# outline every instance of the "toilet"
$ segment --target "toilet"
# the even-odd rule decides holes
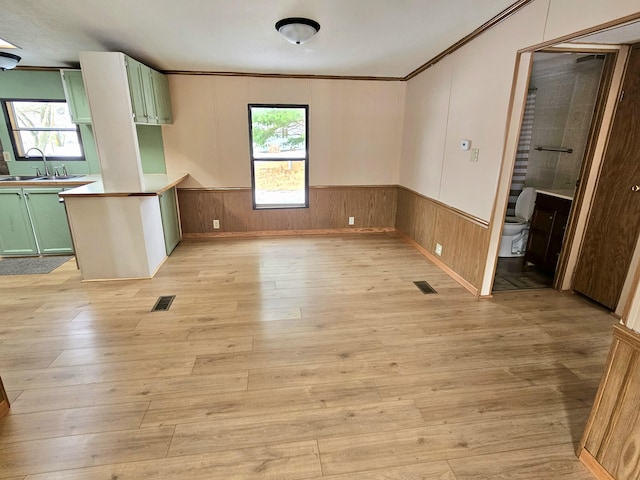
[[[529,222],[532,216],[534,208],[536,195],[536,189],[529,187],[525,187],[517,198],[515,209],[515,217],[506,217],[502,232],[501,242],[499,248],[498,257],[523,257],[526,249],[529,229]]]

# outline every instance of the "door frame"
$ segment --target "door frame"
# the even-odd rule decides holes
[[[614,114],[630,49],[627,45],[596,45],[559,43],[559,41],[553,41],[520,50],[517,55],[510,103],[507,121],[503,160],[490,224],[488,254],[482,286],[479,293],[479,297],[491,297],[498,259],[497,254],[501,237],[502,227],[506,213],[510,188],[516,157],[517,146],[532,67],[533,53],[540,51],[568,51],[578,53],[604,53],[613,58],[603,72],[609,73],[606,80],[601,81],[596,111],[592,120],[587,150],[581,169],[580,184],[577,189],[554,282],[554,288],[561,290],[569,290],[575,266],[584,235],[597,180]],[[574,38],[584,33],[580,33],[572,36]]]

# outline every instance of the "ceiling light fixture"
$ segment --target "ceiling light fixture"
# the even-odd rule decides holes
[[[291,44],[303,44],[312,38],[320,29],[320,24],[313,20],[304,18],[294,17],[282,19],[275,24],[276,30],[286,38]]]
[[[21,59],[20,56],[4,52],[0,52],[0,70],[4,71],[5,70],[13,69],[18,63]]]

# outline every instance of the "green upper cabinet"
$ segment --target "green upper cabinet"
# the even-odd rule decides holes
[[[64,204],[58,194],[63,189],[57,188],[24,188],[23,192],[33,225],[39,248],[40,254],[56,254],[73,253],[72,241]]]
[[[173,123],[173,119],[171,102],[169,84],[167,76],[152,69],[152,76],[155,99],[155,107],[159,124],[169,124]]]
[[[0,254],[5,256],[16,255],[38,255],[38,250],[30,218],[21,188],[0,188]]]
[[[129,57],[125,57],[134,122],[140,124],[162,124],[173,123],[168,83],[165,75],[160,73],[141,63]]]
[[[153,80],[153,70],[143,65],[141,71],[141,75],[143,90],[143,95],[148,124],[158,124],[158,116],[156,110],[155,94]]]
[[[72,119],[75,124],[91,124],[91,118],[88,100],[85,89],[81,70],[61,70],[61,72],[66,100],[69,105],[70,112]]]
[[[131,99],[133,119],[135,123],[139,123],[144,124],[149,123],[145,107],[144,88],[142,78],[143,73],[142,72],[144,65],[129,57],[125,57],[127,73],[129,85],[129,90]]]

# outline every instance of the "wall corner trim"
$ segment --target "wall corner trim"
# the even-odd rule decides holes
[[[433,66],[447,56],[453,53],[467,44],[485,32],[513,15],[533,1],[534,0],[519,0],[514,3],[485,23],[428,61],[424,64],[408,74],[403,80],[407,81],[411,79]]]
[[[584,447],[578,456],[580,461],[597,480],[615,480],[615,478],[608,473]]]

